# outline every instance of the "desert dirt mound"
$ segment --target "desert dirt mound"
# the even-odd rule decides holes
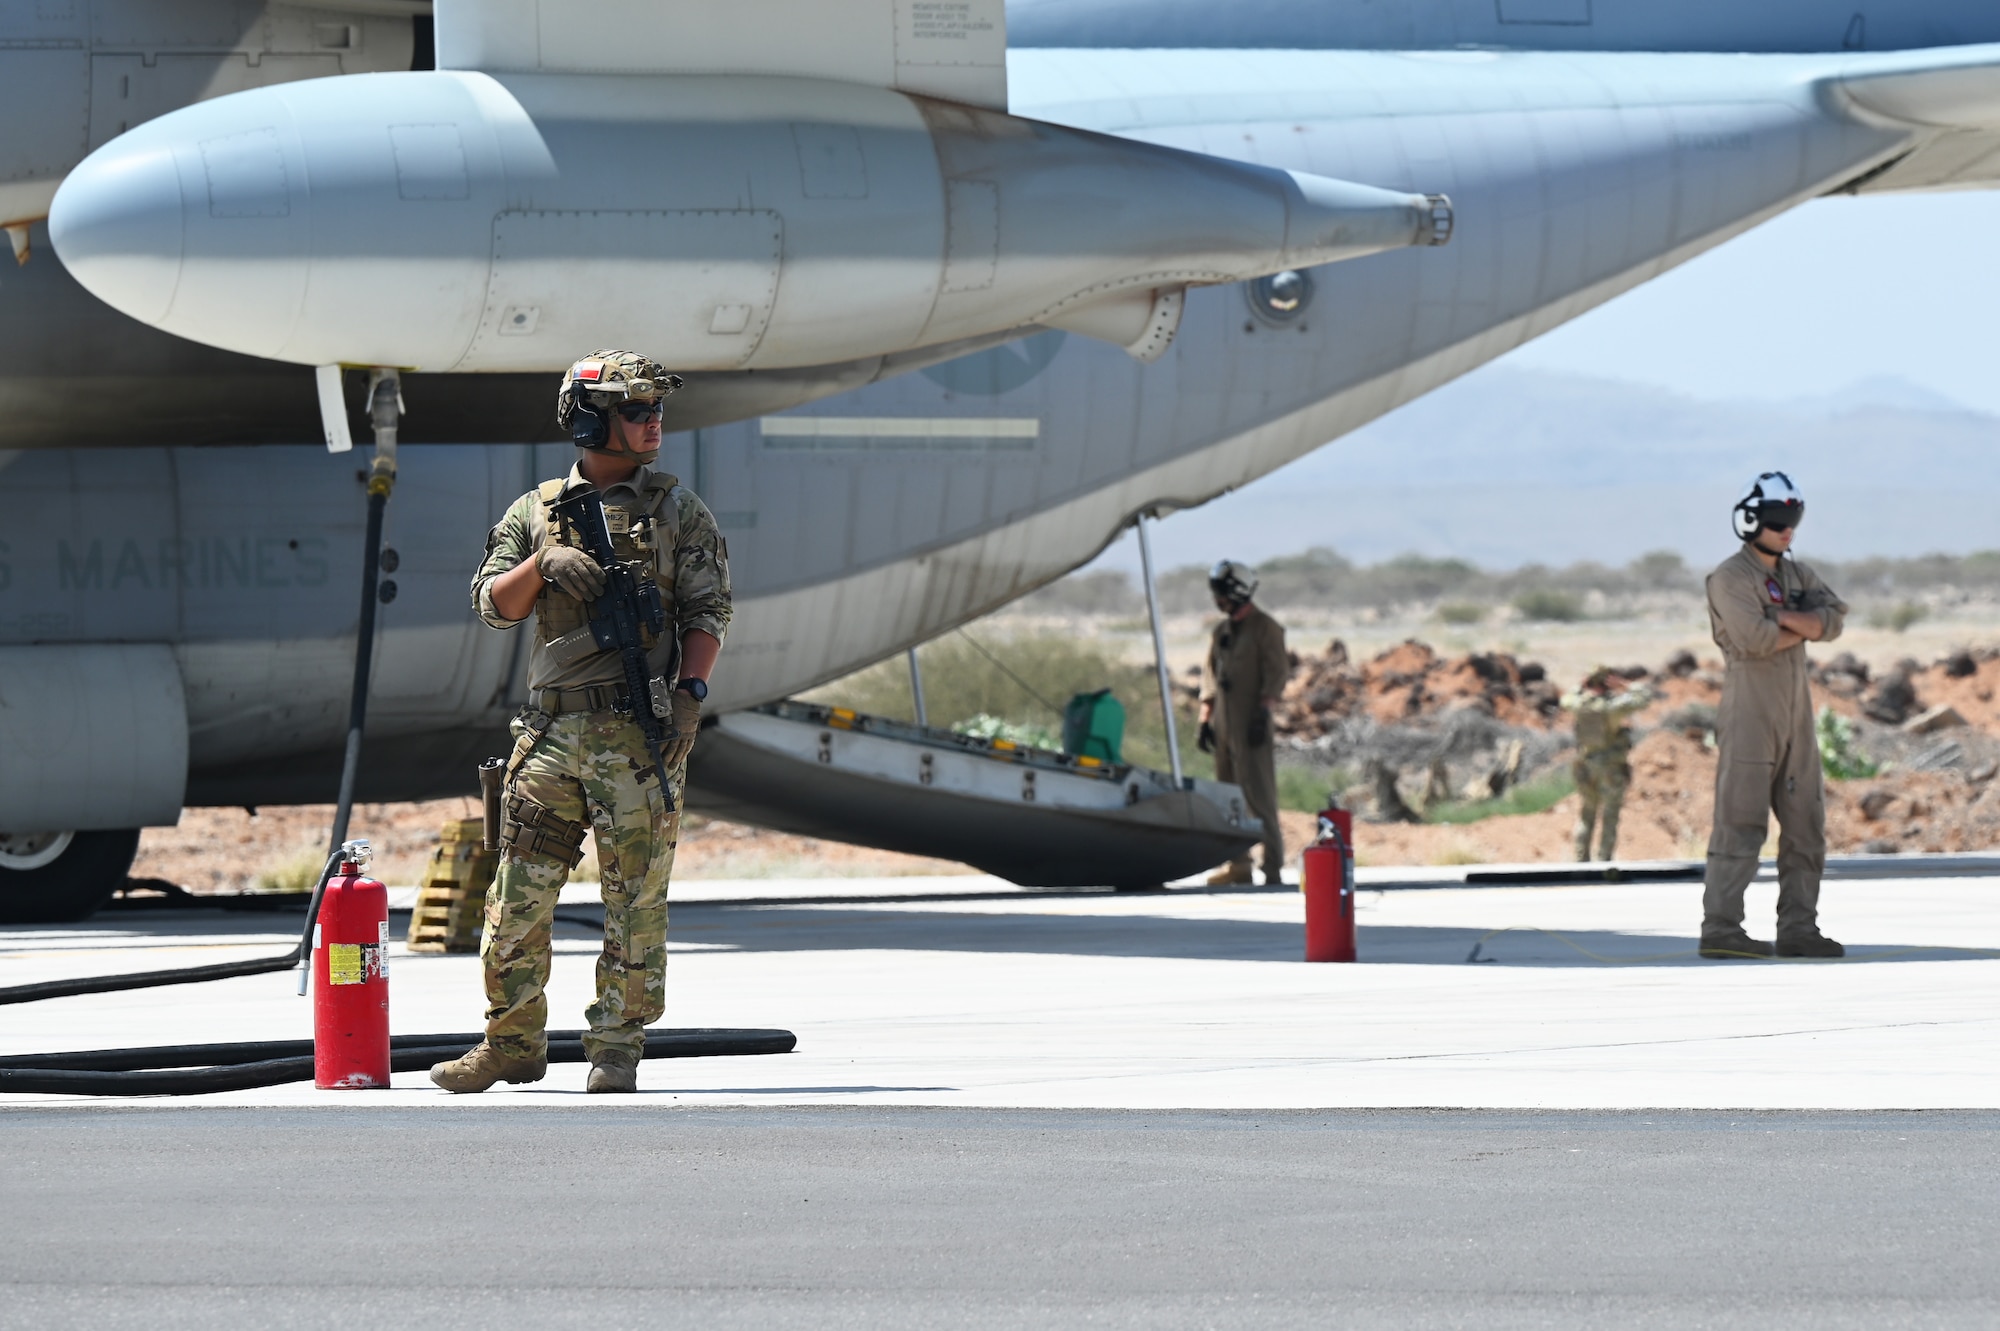
[[[1960,652],[1926,666],[1906,661],[1876,680],[1849,656],[1813,666],[1814,706],[1827,706],[1848,718],[1861,753],[1883,765],[1877,776],[1827,781],[1827,838],[1831,854],[1973,852],[2000,846],[2000,652]],[[1723,663],[1682,656],[1656,670],[1632,671],[1656,697],[1636,718],[1631,781],[1621,819],[1619,857],[1634,859],[1700,859],[1711,824],[1716,761],[1710,730],[1722,689]],[[1366,864],[1538,863],[1571,859],[1579,800],[1572,794],[1544,812],[1454,825],[1368,822],[1357,831],[1357,848]],[[1310,840],[1312,820],[1301,814],[1295,824],[1287,817],[1287,834]],[[1938,729],[1925,724],[1943,706],[1958,714]]]
[[[1827,834],[1830,854],[1982,852],[2000,843],[2000,794],[1991,780],[1974,784],[1956,772],[1896,772],[1883,777],[1827,782]],[[1716,754],[1704,744],[1675,731],[1655,730],[1639,741],[1632,754],[1633,779],[1621,817],[1619,855],[1621,859],[1700,859],[1704,853],[1712,815]],[[1572,859],[1579,798],[1571,794],[1547,811],[1461,825],[1364,823],[1356,829],[1357,851],[1363,864],[1553,863]],[[1313,838],[1313,822],[1309,814],[1286,814],[1287,844],[1295,849]],[[1775,851],[1775,823],[1768,851]]]
[[[1363,664],[1352,663],[1346,645],[1336,638],[1321,655],[1299,655],[1273,718],[1277,733],[1303,742],[1319,739],[1341,722],[1364,716],[1382,725],[1406,724],[1456,711],[1473,711],[1506,725],[1547,729],[1560,718],[1559,693],[1539,664],[1521,662],[1505,652],[1477,653],[1451,658],[1440,657],[1429,645],[1413,640],[1391,647]]]

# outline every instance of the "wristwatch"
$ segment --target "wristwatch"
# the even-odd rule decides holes
[[[687,691],[697,702],[704,701],[708,694],[708,688],[704,679],[693,678],[686,678],[680,680],[676,685],[676,691]]]

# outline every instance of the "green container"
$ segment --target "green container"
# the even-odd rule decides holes
[[[1122,763],[1121,751],[1125,722],[1125,709],[1108,688],[1094,692],[1077,694],[1069,702],[1064,710],[1063,741],[1065,753],[1073,757],[1089,757],[1107,764]]]

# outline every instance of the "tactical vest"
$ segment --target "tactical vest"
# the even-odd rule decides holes
[[[1614,715],[1602,709],[1579,709],[1575,724],[1576,745],[1581,754],[1622,752],[1630,751],[1633,742],[1624,712]]]
[[[667,624],[671,627],[676,619],[670,561],[662,555],[657,508],[652,515],[630,515],[620,506],[606,503],[605,512],[614,551],[621,562],[640,562],[649,570],[660,589]],[[557,658],[567,663],[598,651],[589,633],[589,606],[552,583],[544,583],[535,606],[537,644],[546,646],[569,637],[568,650],[556,649]],[[569,482],[565,477],[543,482],[536,490],[549,542],[581,549],[583,544],[575,528],[553,509]],[[643,644],[649,652],[659,638],[649,630],[644,633]],[[679,482],[673,477],[662,477],[668,495]],[[642,503],[654,496],[651,486],[640,492]]]

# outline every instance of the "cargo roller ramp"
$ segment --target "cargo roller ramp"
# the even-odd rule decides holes
[[[798,701],[785,701],[717,716],[706,723],[690,762],[687,807],[707,815],[808,836],[961,862],[1023,886],[1149,888],[1200,872],[1246,852],[1262,838],[1262,822],[1249,813],[1239,786],[1123,765]]]

